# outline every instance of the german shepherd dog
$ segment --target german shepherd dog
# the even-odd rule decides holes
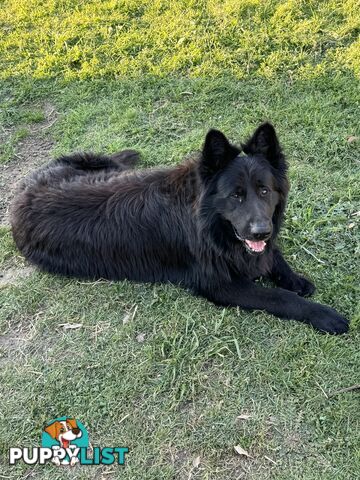
[[[12,230],[16,244],[25,257],[47,272],[80,278],[120,280],[127,279],[139,282],[169,282],[180,285],[218,305],[263,310],[279,317],[301,321],[325,332],[340,334],[348,331],[348,320],[329,307],[303,299],[314,292],[314,284],[292,271],[275,243],[282,222],[288,192],[287,165],[273,126],[264,122],[240,148],[229,143],[224,134],[216,130],[208,131],[201,155],[172,168],[133,170],[138,156],[135,151],[124,151],[114,155],[77,154],[62,157],[36,171],[24,180],[13,203],[11,213]],[[259,276],[271,279],[280,288],[267,288],[253,283]]]

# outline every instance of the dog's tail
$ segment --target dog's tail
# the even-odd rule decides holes
[[[76,153],[56,159],[53,165],[61,166],[67,166],[77,170],[85,171],[116,170],[121,171],[134,168],[140,158],[140,154],[134,150],[124,150],[111,155],[102,155],[91,153]]]

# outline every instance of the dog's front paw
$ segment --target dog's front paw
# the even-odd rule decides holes
[[[349,321],[345,317],[341,316],[338,312],[331,308],[326,306],[317,304],[313,304],[313,306],[310,311],[308,315],[308,322],[315,328],[320,331],[325,332],[332,334],[342,334],[347,332],[349,328]]]
[[[314,284],[307,279],[303,277],[299,276],[295,276],[294,281],[293,279],[294,288],[293,292],[294,291],[299,295],[304,297],[311,296],[315,292],[315,288]]]
[[[314,284],[305,278],[295,274],[294,274],[289,277],[282,278],[279,284],[280,287],[294,292],[303,297],[311,296],[315,292],[315,288]]]

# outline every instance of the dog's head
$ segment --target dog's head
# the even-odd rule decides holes
[[[288,183],[286,177],[287,166],[278,141],[274,127],[268,123],[263,123],[254,133],[250,139],[239,148],[230,144],[224,134],[216,130],[210,130],[207,135],[205,141],[199,167],[200,176],[205,186],[205,192],[200,210],[204,217],[212,219],[212,231],[214,239],[219,243],[230,240],[234,243],[242,242],[247,251],[253,254],[260,254],[265,251],[267,242],[277,234],[281,223],[288,190]]]
[[[58,441],[62,447],[67,448],[70,442],[75,439],[81,437],[82,433],[76,422],[75,418],[67,418],[66,420],[60,421],[56,421],[45,427],[44,430],[46,432],[54,439]]]

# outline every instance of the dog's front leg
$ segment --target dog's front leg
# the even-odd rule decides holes
[[[296,293],[301,296],[309,296],[313,294],[315,290],[315,287],[310,281],[294,272],[290,266],[284,258],[282,254],[279,250],[274,250],[273,265],[272,269],[268,277],[278,286],[284,289],[292,291]]]
[[[226,306],[237,306],[249,310],[262,310],[282,318],[297,320],[311,325],[318,330],[334,334],[339,334],[347,332],[348,328],[348,320],[333,309],[327,306],[312,302],[306,300],[295,293],[279,288],[266,288],[259,286],[248,280],[239,280],[239,281],[212,288],[203,289],[199,293],[216,304]]]

